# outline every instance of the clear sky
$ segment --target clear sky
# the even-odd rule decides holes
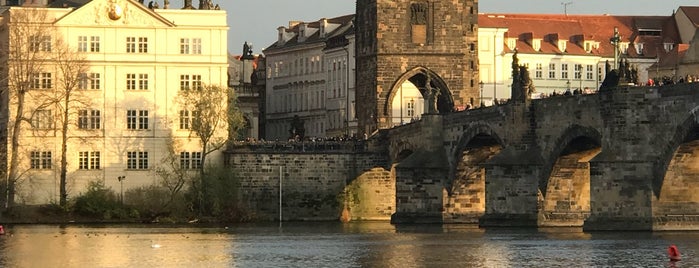
[[[254,53],[260,53],[262,49],[270,45],[276,40],[278,26],[288,26],[289,20],[315,21],[323,17],[330,18],[355,13],[355,0],[302,0],[298,1],[286,0],[212,0],[214,4],[218,4],[228,13],[229,35],[229,51],[233,54],[240,54],[242,50],[242,45],[244,41],[252,42]],[[563,14],[565,8],[569,14],[604,14],[627,15],[659,15],[668,16],[680,6],[699,6],[699,0],[479,0],[480,13],[556,13]],[[184,0],[171,0],[171,8],[181,8]],[[193,5],[198,8],[199,0],[192,0]],[[158,0],[161,7],[163,0]]]

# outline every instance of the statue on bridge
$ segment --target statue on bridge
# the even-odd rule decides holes
[[[638,82],[638,70],[635,66],[631,66],[627,59],[619,60],[618,65],[619,69],[608,70],[606,74],[605,78],[600,87],[600,91],[605,91],[620,85],[636,85]],[[608,68],[608,62],[605,67]]]
[[[439,95],[441,94],[440,89],[436,87],[434,89],[431,85],[431,78],[429,74],[430,73],[425,73],[426,77],[426,81],[425,88],[428,95],[428,111],[426,111],[430,114],[437,114],[439,113],[438,104]]]
[[[517,55],[518,53],[516,49],[513,55],[512,66],[512,73],[513,81],[511,91],[511,99],[514,101],[524,101],[530,98],[531,94],[535,92],[535,88],[530,77],[528,69],[523,65],[519,65],[519,61]]]

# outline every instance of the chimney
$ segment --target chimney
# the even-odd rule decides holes
[[[326,34],[326,29],[328,25],[328,22],[326,18],[322,18],[320,21],[320,28],[319,30],[320,38],[325,38]]]

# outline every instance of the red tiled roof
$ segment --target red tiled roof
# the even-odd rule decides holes
[[[573,15],[551,14],[479,14],[479,28],[508,28],[508,36],[520,38],[516,47],[520,52],[537,53],[561,53],[577,55],[598,55],[606,57],[613,56],[614,49],[610,41],[616,26],[623,42],[634,43],[643,43],[644,47],[642,56],[637,53],[634,46],[629,45],[628,55],[632,57],[639,57],[654,58],[663,46],[663,42],[679,44],[679,34],[674,23],[667,22],[673,20],[671,16],[624,16],[602,15]],[[558,51],[557,46],[551,42],[547,42],[546,36],[557,36],[561,40],[569,40],[565,52]],[[530,44],[521,40],[527,36],[543,39],[540,51],[534,51]],[[583,47],[583,40],[587,40],[599,42],[599,49],[593,49],[590,53],[585,52]],[[639,35],[638,29],[662,30],[662,36]]]

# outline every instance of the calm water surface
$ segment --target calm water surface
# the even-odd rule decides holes
[[[577,229],[481,229],[458,226],[394,226],[387,223],[285,223],[281,228],[278,224],[262,225],[248,225],[208,228],[145,226],[70,226],[26,225],[6,226],[7,235],[0,236],[0,267],[699,267],[699,232],[614,232],[584,233]],[[677,244],[684,260],[671,264],[665,255],[669,244]]]

